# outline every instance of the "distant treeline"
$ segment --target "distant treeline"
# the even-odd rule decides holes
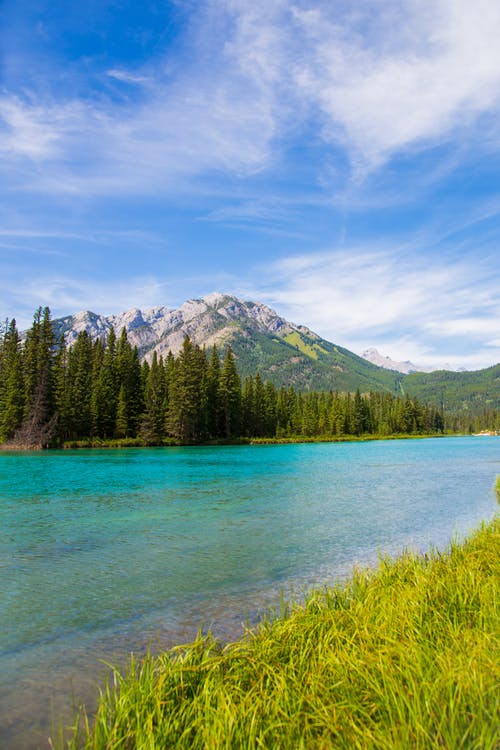
[[[0,441],[26,447],[55,445],[81,439],[138,439],[148,446],[165,442],[196,443],[213,440],[228,441],[243,437],[262,438],[335,436],[373,434],[419,434],[443,432],[443,413],[414,399],[397,397],[388,393],[296,392],[292,387],[279,389],[271,383],[263,381],[258,373],[241,382],[232,350],[228,346],[222,357],[215,346],[208,353],[186,337],[177,358],[170,353],[165,359],[154,354],[151,363],[140,362],[137,348],[131,346],[124,328],[119,337],[111,330],[106,339],[92,340],[86,331],[82,331],[71,348],[67,348],[63,337],[56,342],[48,307],[35,313],[33,324],[22,343],[14,320],[5,322],[0,342]]]

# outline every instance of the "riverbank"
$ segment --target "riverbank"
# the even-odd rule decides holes
[[[310,443],[364,442],[378,440],[388,440],[421,439],[439,437],[450,437],[454,435],[440,433],[418,434],[396,434],[386,435],[369,433],[360,435],[337,435],[306,436],[302,435],[282,437],[243,437],[224,440],[220,439],[205,441],[198,443],[191,443],[179,442],[172,438],[165,439],[158,445],[147,444],[139,438],[117,438],[103,439],[99,438],[65,441],[61,447],[65,449],[99,448],[176,447],[189,445],[204,446],[249,445],[274,444],[278,445]]]
[[[277,618],[267,620],[241,640],[223,647],[209,637],[200,637],[195,642],[131,665],[127,674],[116,673],[103,694],[95,718],[82,713],[69,748],[209,748],[341,748],[434,747],[491,749],[499,746],[498,730],[500,665],[498,585],[500,578],[500,521],[498,517],[461,543],[453,543],[446,551],[419,556],[408,552],[395,561],[382,559],[377,570],[357,570],[345,584],[311,593],[304,605],[287,608]]]
[[[39,445],[33,446],[8,443],[0,443],[0,451],[6,452],[61,449],[66,450],[93,449],[184,447],[188,445],[203,446],[252,445],[276,445],[326,443],[366,442],[384,440],[412,440],[432,438],[459,437],[465,437],[462,433],[397,434],[379,434],[345,435],[298,436],[276,437],[244,437],[225,440],[219,439],[195,443],[180,442],[168,437],[158,444],[149,444],[138,438],[93,438],[77,439],[66,441],[60,445],[55,445],[48,448],[43,448]]]

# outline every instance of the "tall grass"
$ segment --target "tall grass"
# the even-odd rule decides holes
[[[209,636],[156,657],[149,655],[138,663],[133,658],[125,675],[116,671],[103,692],[94,717],[80,713],[67,748],[146,750],[173,748],[205,749],[300,748],[409,748],[488,749],[499,748],[500,691],[499,608],[498,600],[500,519],[495,519],[462,543],[453,543],[446,552],[419,556],[407,552],[398,560],[381,559],[378,570],[357,570],[347,583],[311,594],[307,601],[274,620],[269,619],[239,641],[222,648]]]

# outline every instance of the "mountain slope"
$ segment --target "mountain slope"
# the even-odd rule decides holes
[[[454,372],[443,370],[427,373],[415,373],[405,376],[402,381],[402,388],[404,392],[434,406],[442,407],[445,411],[474,415],[485,409],[500,409],[500,363],[492,367],[477,371],[463,372]]]
[[[241,300],[234,296],[215,293],[198,300],[189,300],[176,310],[158,306],[147,310],[132,309],[120,315],[104,316],[87,311],[53,321],[56,335],[63,333],[69,346],[74,343],[79,332],[85,329],[93,339],[105,336],[113,327],[118,335],[124,326],[131,344],[137,346],[141,357],[150,361],[154,351],[164,356],[170,351],[177,354],[187,334],[197,345],[209,347],[216,343],[221,348],[230,343],[237,359],[239,370],[242,376],[259,371],[263,378],[279,385],[292,385],[304,389],[373,390],[393,391],[398,388],[400,375],[376,366],[347,350],[323,339],[305,327],[288,322],[266,305]]]
[[[474,415],[485,409],[500,408],[500,365],[476,372],[455,372],[443,370],[430,373],[407,374],[377,366],[350,351],[325,340],[307,328],[287,321],[266,305],[242,300],[234,296],[215,293],[201,299],[189,300],[177,309],[157,307],[142,311],[135,308],[119,315],[103,316],[87,311],[53,321],[56,334],[64,333],[69,346],[75,342],[79,331],[86,329],[93,339],[105,336],[113,327],[118,335],[122,328],[126,328],[130,342],[138,347],[140,356],[150,361],[154,351],[165,357],[170,349],[175,354],[179,351],[186,334],[198,345],[210,347],[214,344],[222,348],[230,343],[235,353],[239,372],[243,376],[260,372],[262,377],[278,386],[293,386],[301,390],[325,390],[354,391],[357,387],[363,392],[374,390],[416,396],[424,402],[466,415]]]

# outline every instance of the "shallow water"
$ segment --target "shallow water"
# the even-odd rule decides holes
[[[494,513],[497,505],[493,486],[500,469],[500,440],[484,438],[446,438],[379,442],[20,453],[0,453],[0,746],[11,750],[47,747],[53,717],[71,716],[71,693],[92,701],[96,679],[105,671],[100,659],[122,662],[130,649],[140,653],[150,644],[155,649],[193,638],[199,627],[212,627],[221,638],[236,638],[245,622],[254,623],[267,608],[279,602],[281,592],[298,595],[307,588],[346,575],[354,563],[374,564],[379,550],[395,554],[409,546],[423,551],[431,545],[444,546],[454,534],[463,534]]]

